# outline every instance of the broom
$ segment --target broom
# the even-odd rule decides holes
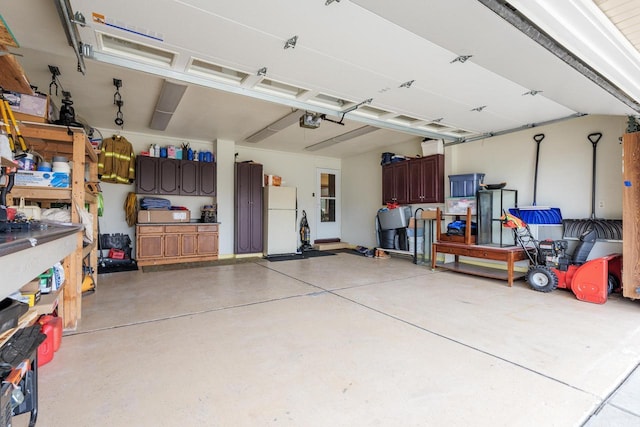
[[[516,216],[528,224],[562,224],[562,216],[559,208],[555,208],[546,206],[537,206],[536,200],[537,190],[538,171],[539,159],[540,145],[545,136],[543,133],[534,135],[533,139],[536,144],[536,154],[534,178],[533,200],[532,205],[518,208],[513,208],[509,210],[511,214]]]

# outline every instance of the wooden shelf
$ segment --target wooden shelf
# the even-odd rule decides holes
[[[457,214],[443,213],[438,207],[436,210],[436,241],[441,241],[461,243],[467,244],[467,245],[476,243],[476,236],[471,233],[471,223],[472,211],[469,206],[466,211],[466,215],[465,218],[467,226],[465,228],[465,232],[464,236],[450,236],[442,233],[441,229],[442,225],[441,223],[443,215],[448,215],[461,216],[463,215]]]
[[[454,262],[442,264],[436,264],[436,267],[440,267],[452,271],[473,275],[489,278],[507,281],[509,280],[508,271],[505,269],[481,266],[468,263]],[[513,280],[519,279],[525,276],[527,272],[513,271]]]
[[[438,241],[433,243],[432,248],[432,269],[439,267],[448,269],[459,272],[498,279],[507,280],[509,286],[512,286],[514,278],[521,277],[521,273],[514,270],[515,262],[529,259],[527,254],[520,246],[502,247],[496,247],[480,245]],[[506,270],[499,268],[483,267],[471,264],[459,263],[459,256],[472,258],[476,258],[495,261],[500,261],[506,263]],[[438,253],[454,255],[455,262],[451,263],[439,264],[436,263]]]
[[[35,310],[38,316],[45,314],[49,314],[53,313],[55,309],[59,306],[60,299],[64,285],[55,291],[51,292],[47,294],[42,294],[38,303],[34,305],[33,310]]]
[[[84,258],[90,255],[92,251],[96,250],[97,246],[98,236],[94,236],[94,238],[93,242],[84,247],[83,246],[83,250],[82,257]]]
[[[71,223],[82,223],[79,210],[89,203],[89,212],[93,219],[93,230],[94,243],[83,248],[83,233],[77,233],[75,250],[63,260],[67,285],[63,287],[59,313],[63,319],[65,329],[74,331],[81,316],[81,303],[82,299],[81,286],[83,279],[84,260],[88,260],[89,265],[93,270],[94,283],[97,284],[97,251],[98,229],[96,194],[86,191],[85,182],[97,182],[98,160],[97,154],[82,128],[78,128],[22,121],[20,128],[21,132],[29,149],[38,153],[46,159],[61,155],[66,156],[74,163],[70,175],[70,188],[28,187],[14,186],[8,199],[23,197],[27,200],[39,202],[43,204],[54,202],[66,203],[70,205]]]

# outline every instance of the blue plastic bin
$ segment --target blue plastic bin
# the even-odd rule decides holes
[[[450,183],[450,197],[475,197],[476,193],[480,188],[480,185],[483,181],[485,174],[483,173],[473,173],[471,174],[449,175]]]

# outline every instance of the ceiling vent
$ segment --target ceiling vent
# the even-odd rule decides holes
[[[97,32],[99,42],[103,51],[130,59],[163,66],[172,66],[177,55],[176,53],[163,50],[153,47],[103,33]]]
[[[165,130],[171,118],[182,98],[185,92],[187,87],[186,85],[178,84],[165,80],[152,117],[149,127],[155,130]]]

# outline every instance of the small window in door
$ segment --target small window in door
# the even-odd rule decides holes
[[[335,222],[336,218],[336,199],[335,201],[336,193],[336,178],[334,174],[322,173],[321,176],[321,199],[320,203],[321,211],[321,222]]]

